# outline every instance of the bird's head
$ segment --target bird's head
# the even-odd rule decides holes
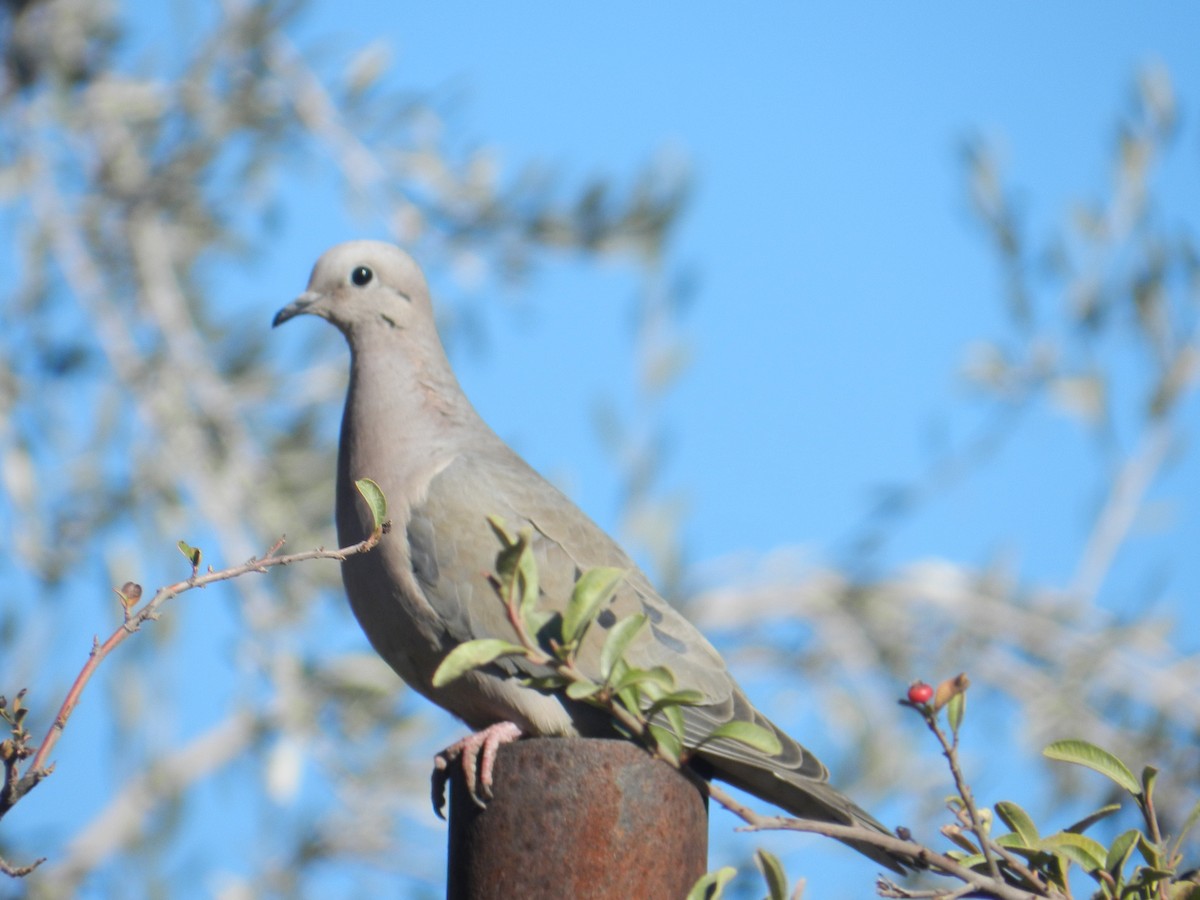
[[[432,324],[432,312],[427,283],[418,266],[408,254],[393,245],[378,241],[354,241],[337,245],[325,252],[315,264],[305,291],[276,314],[272,323],[276,327],[298,315],[309,314],[321,317],[338,327],[352,344],[358,334],[396,329],[408,330],[419,324]]]

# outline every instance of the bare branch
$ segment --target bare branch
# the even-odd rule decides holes
[[[1066,900],[1066,896],[1048,888],[1044,891],[1033,891],[1015,887],[989,875],[965,867],[950,858],[914,841],[906,840],[864,827],[799,819],[782,816],[764,816],[736,800],[719,786],[709,782],[708,794],[722,806],[746,822],[748,831],[785,830],[818,834],[844,841],[868,844],[898,856],[910,858],[941,874],[958,879],[971,888],[997,900],[1034,900],[1039,897],[1054,900]],[[954,892],[930,895],[956,897]],[[882,896],[920,896],[901,894],[882,894]]]
[[[275,556],[285,543],[282,537],[261,557],[253,557],[245,563],[218,571],[210,571],[161,588],[137,612],[126,611],[125,621],[102,643],[96,642],[87,660],[68,692],[50,728],[25,772],[0,799],[0,818],[26,794],[52,772],[53,766],[46,767],[46,760],[65,728],[86,686],[99,666],[112,651],[140,628],[142,624],[157,617],[159,608],[168,600],[194,589],[256,572],[262,573],[273,567],[287,565],[312,559],[328,559],[343,560],[374,548],[390,526],[385,522],[383,527],[359,543],[337,550],[316,549],[283,556]]]
[[[1000,879],[1000,874],[992,848],[988,829],[982,821],[971,790],[963,774],[958,758],[958,736],[956,732],[953,741],[949,741],[938,723],[936,713],[932,711],[923,714],[928,727],[940,743],[943,753],[946,758],[959,795],[964,804],[968,826],[978,839],[991,878]]]
[[[45,862],[45,858],[39,858],[29,865],[21,866],[14,866],[9,863],[2,857],[0,857],[0,874],[4,874],[12,877],[19,878],[27,876]]]

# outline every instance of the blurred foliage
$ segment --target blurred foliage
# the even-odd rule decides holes
[[[340,366],[287,364],[214,288],[230,275],[261,267],[265,246],[291,223],[286,188],[328,172],[347,214],[386,230],[446,284],[448,338],[470,325],[458,295],[524,278],[550,250],[628,260],[642,279],[631,339],[637,345],[638,404],[629,422],[608,406],[597,415],[620,475],[626,531],[649,552],[664,588],[690,583],[679,538],[682,502],[657,487],[666,445],[660,405],[688,358],[678,325],[690,288],[663,261],[689,185],[677,166],[653,163],[631,177],[570,185],[542,164],[504,172],[486,144],[464,150],[445,125],[444,97],[387,88],[387,47],[372,43],[346,58],[295,45],[289,36],[299,8],[286,0],[244,0],[203,8],[170,45],[135,51],[140,36],[117,0],[8,0],[0,5],[0,216],[9,239],[1,251],[6,278],[0,314],[0,517],[7,554],[0,562],[0,689],[33,686],[31,722],[83,659],[46,660],[51,619],[84,587],[179,576],[173,541],[205,547],[205,561],[239,562],[266,549],[284,527],[300,546],[328,540],[331,490],[314,473],[330,473],[344,375]],[[1105,577],[1166,468],[1196,466],[1185,410],[1196,380],[1197,252],[1191,235],[1163,220],[1155,204],[1155,172],[1175,145],[1178,114],[1168,77],[1153,68],[1142,74],[1117,130],[1109,189],[1073,211],[1050,238],[1035,244],[989,145],[974,140],[964,153],[974,213],[1000,264],[1007,328],[971,349],[964,373],[988,419],[977,435],[931,463],[927,478],[885,489],[842,563],[718,589],[701,584],[689,607],[706,628],[725,628],[769,651],[768,662],[819,683],[829,730],[858,751],[841,772],[920,793],[930,778],[896,753],[895,683],[967,668],[985,697],[1010,697],[1034,747],[1069,734],[1105,746],[1125,760],[1152,761],[1178,784],[1200,780],[1200,661],[1144,597],[1100,604]],[[97,892],[150,895],[199,865],[184,848],[187,827],[212,794],[252,771],[256,794],[236,797],[261,834],[220,861],[230,896],[311,893],[333,869],[344,893],[373,893],[420,856],[391,839],[411,806],[427,816],[425,769],[402,765],[414,737],[395,678],[373,655],[332,653],[321,646],[322,600],[340,592],[333,567],[308,566],[302,577],[240,578],[228,659],[239,685],[222,719],[183,741],[161,724],[187,686],[154,677],[157,666],[189,638],[171,614],[128,645],[84,703],[102,707],[113,735],[94,748],[113,783],[111,801],[91,820],[67,817],[53,836],[0,832],[0,856],[51,855],[28,890],[65,897],[85,882]],[[1003,565],[977,568],[939,559],[879,572],[877,550],[906,518],[1017,439],[1026,410],[1049,402],[1074,414],[1103,465],[1093,530],[1070,585],[1029,584]],[[321,781],[320,810],[288,805],[302,772]],[[1184,814],[1169,794],[1157,799],[1164,828]],[[798,643],[780,621],[805,621]]]
[[[138,25],[119,4],[74,0],[29,0],[0,7],[0,194],[6,235],[6,294],[0,312],[0,507],[11,554],[0,570],[12,588],[0,602],[0,681],[69,679],[83,662],[86,648],[47,671],[41,609],[66,609],[81,586],[178,577],[165,549],[176,540],[188,559],[223,564],[264,552],[286,527],[293,547],[329,540],[331,491],[317,474],[334,472],[332,425],[345,375],[321,366],[298,377],[266,345],[268,308],[254,329],[214,289],[221,274],[254,268],[288,219],[287,186],[314,181],[313,166],[324,167],[349,216],[380,226],[463,291],[522,278],[549,251],[626,259],[648,284],[687,189],[686,176],[670,163],[652,163],[623,184],[607,177],[571,187],[545,165],[531,164],[503,175],[487,145],[461,152],[443,124],[442,97],[386,89],[387,49],[375,43],[344,59],[298,47],[289,38],[298,4],[269,0],[198,7],[172,42],[137,51]],[[410,734],[399,708],[399,682],[373,655],[324,653],[316,637],[323,601],[340,593],[334,567],[312,567],[299,576],[237,579],[239,628],[228,654],[241,684],[224,721],[182,746],[163,746],[153,710],[174,709],[183,686],[155,678],[156,660],[186,637],[167,615],[112,666],[87,700],[107,704],[115,735],[105,752],[124,782],[95,821],[67,821],[32,891],[64,896],[96,869],[129,877],[113,859],[137,859],[144,894],[163,882],[196,807],[196,787],[248,754],[256,760],[261,793],[282,805],[254,803],[273,838],[222,861],[252,894],[307,890],[323,866],[337,859],[391,870],[396,819],[427,794],[422,768],[394,765],[408,754]],[[328,801],[319,820],[285,803],[310,758],[326,777]],[[27,846],[7,828],[0,855]],[[36,691],[46,717],[58,699]],[[362,886],[371,873],[352,870],[347,882]]]
[[[933,455],[922,477],[882,488],[837,565],[786,566],[775,559],[771,573],[742,573],[743,583],[703,592],[694,602],[703,621],[730,626],[749,621],[740,636],[773,652],[774,665],[798,667],[803,679],[821,683],[830,727],[851,731],[845,740],[867,776],[880,785],[929,783],[920,755],[901,760],[893,742],[904,727],[887,687],[918,676],[968,669],[996,718],[988,727],[1009,729],[1001,710],[1016,710],[1020,741],[1032,751],[1064,736],[1084,738],[1140,765],[1152,763],[1182,784],[1200,783],[1200,699],[1191,688],[1200,676],[1200,655],[1195,634],[1179,626],[1180,607],[1161,594],[1162,567],[1189,565],[1190,557],[1170,558],[1170,525],[1147,532],[1149,515],[1166,504],[1195,504],[1178,490],[1197,481],[1195,398],[1200,276],[1192,219],[1174,222],[1153,190],[1178,143],[1177,105],[1167,72],[1152,67],[1140,74],[1114,129],[1110,183],[1098,197],[1075,205],[1041,242],[1030,238],[1031,201],[1006,184],[998,153],[982,139],[966,142],[963,158],[972,213],[1000,265],[1003,332],[968,347],[963,373],[976,425],[958,443]],[[971,477],[981,476],[1003,447],[1025,440],[1028,421],[1048,407],[1076,424],[1095,463],[1082,457],[1075,489],[1084,509],[1094,510],[1071,577],[1066,584],[1032,582],[1005,557],[978,568],[935,557],[886,570],[880,562],[884,546],[913,517]],[[1160,796],[1158,811],[1168,829],[1186,816],[1185,792]],[[1082,789],[1069,767],[1053,768],[1058,803]],[[1137,577],[1112,584],[1113,569],[1122,553],[1126,565],[1141,565]],[[807,624],[802,640],[777,625],[788,616]],[[1139,539],[1159,552],[1130,553]]]
[[[907,859],[922,862],[903,885],[884,875],[875,884],[877,896],[910,900],[967,896],[1003,900],[1065,900],[1086,896],[1094,900],[1196,900],[1200,897],[1200,872],[1188,858],[1194,829],[1200,822],[1200,800],[1195,800],[1176,833],[1166,832],[1158,815],[1156,789],[1158,770],[1147,765],[1138,778],[1121,759],[1088,741],[1060,740],[1043,750],[1047,758],[1089,769],[1109,779],[1119,799],[1092,811],[1062,829],[1047,834],[1017,802],[999,801],[990,808],[977,805],[960,763],[960,740],[969,681],[965,673],[943,681],[935,692],[928,684],[916,681],[901,704],[920,715],[942,751],[954,788],[944,801],[951,820],[940,828],[941,841],[923,845],[902,828],[893,837],[865,831],[864,838],[870,842],[899,840]],[[754,860],[766,885],[768,900],[800,900],[805,890],[804,878],[790,894],[785,870],[777,857],[760,848]],[[718,900],[737,873],[731,866],[700,877],[689,896]],[[812,824],[783,819],[761,819],[754,811],[735,810],[751,827],[760,830],[798,828]],[[1135,814],[1134,827],[1111,832],[1107,842],[1087,833],[1101,823],[1130,810]]]

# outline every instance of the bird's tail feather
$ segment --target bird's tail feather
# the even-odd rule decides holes
[[[779,807],[799,818],[861,827],[884,834],[893,834],[883,824],[827,783],[774,766],[766,759],[757,762],[704,753],[704,757],[717,778]],[[899,874],[903,874],[914,865],[913,860],[896,855],[866,842],[838,839],[863,855]]]

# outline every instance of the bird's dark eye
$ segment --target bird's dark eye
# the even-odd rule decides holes
[[[373,278],[373,273],[370,268],[363,266],[359,266],[352,271],[351,276],[352,283],[358,287],[362,287],[370,283]]]

